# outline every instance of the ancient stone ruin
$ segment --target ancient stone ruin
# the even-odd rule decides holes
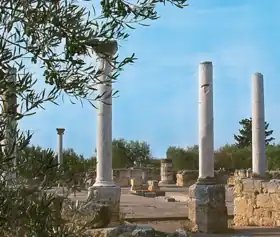
[[[234,216],[233,220],[235,226],[246,226],[250,225],[261,226],[280,226],[279,218],[280,214],[279,204],[280,196],[280,189],[279,172],[266,172],[265,146],[263,76],[259,73],[254,74],[252,80],[253,95],[252,100],[252,136],[253,140],[252,169],[244,170],[236,170],[233,174],[223,170],[214,170],[214,139],[213,86],[213,67],[212,62],[202,62],[199,66],[199,167],[199,171],[183,170],[178,172],[175,181],[171,160],[165,159],[161,161],[160,174],[155,174],[151,168],[112,169],[112,87],[110,83],[111,64],[110,59],[117,52],[116,42],[108,42],[110,50],[106,50],[106,57],[99,51],[101,73],[100,80],[107,83],[100,84],[99,89],[100,94],[107,94],[98,105],[97,134],[97,171],[84,176],[88,185],[88,191],[86,199],[76,195],[63,201],[62,212],[66,219],[75,218],[76,223],[92,222],[91,228],[101,228],[114,225],[117,227],[95,230],[95,233],[111,232],[116,231],[121,234],[130,233],[145,233],[150,232],[156,234],[154,230],[150,229],[143,230],[135,225],[121,225],[120,215],[121,187],[131,187],[127,195],[132,193],[147,199],[160,202],[180,202],[178,197],[166,196],[166,187],[171,186],[178,189],[188,187],[188,192],[182,193],[185,197],[183,202],[190,222],[195,230],[199,232],[210,233],[226,232],[228,228],[228,209],[226,201],[226,187],[234,187]],[[64,129],[58,127],[58,163],[63,164],[62,154]],[[140,234],[134,236],[145,236]],[[178,231],[176,236],[180,236]]]

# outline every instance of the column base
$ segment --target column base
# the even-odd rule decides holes
[[[215,177],[208,177],[204,178],[198,178],[196,184],[199,185],[212,185],[217,184],[217,181]]]
[[[93,186],[88,188],[88,195],[87,200],[88,202],[92,202],[92,201],[104,204],[108,206],[108,209],[111,217],[110,220],[110,225],[115,224],[119,224],[120,218],[119,220],[120,214],[120,202],[121,188],[115,185],[116,186],[97,186],[93,185]]]
[[[111,181],[102,181],[96,180],[96,181],[93,185],[92,187],[117,187],[117,186],[113,180]],[[90,186],[89,188],[91,188]]]
[[[224,185],[220,184],[213,184],[209,181],[215,182],[211,178],[209,179],[199,179],[197,183],[193,185],[189,188],[188,213],[190,221],[196,231],[206,233],[222,233],[228,231],[228,222],[227,209],[225,199],[225,189]]]

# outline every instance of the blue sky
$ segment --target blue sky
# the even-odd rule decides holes
[[[121,43],[120,52],[121,56],[128,55],[134,52],[139,59],[135,64],[126,68],[115,85],[119,91],[119,97],[113,100],[113,137],[147,141],[151,146],[152,155],[160,158],[164,157],[168,147],[172,145],[183,147],[197,144],[198,136],[198,65],[200,61],[212,61],[214,65],[214,110],[215,132],[215,147],[217,148],[227,143],[233,143],[233,134],[237,132],[239,128],[238,120],[251,116],[251,74],[257,71],[263,73],[265,88],[265,106],[266,118],[274,132],[277,144],[280,138],[280,98],[279,94],[280,82],[280,63],[279,59],[280,51],[280,0],[265,1],[261,0],[189,0],[189,6],[184,9],[177,9],[171,6],[159,7],[158,12],[162,17],[147,28],[139,28],[132,33],[129,41]],[[93,155],[96,144],[96,110],[88,105],[72,104],[67,101],[59,106],[47,105],[46,110],[38,111],[36,115],[24,120],[21,124],[22,128],[36,130],[32,143],[43,147],[56,149],[56,127],[62,127],[66,129],[64,139],[64,148],[71,148],[87,157]]]

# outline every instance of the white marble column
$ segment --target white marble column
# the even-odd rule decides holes
[[[63,137],[65,129],[63,128],[58,128],[56,129],[57,131],[58,137],[58,141],[57,146],[58,144],[57,157],[57,161],[59,166],[63,164]]]
[[[252,162],[253,174],[259,175],[261,176],[265,175],[266,169],[265,143],[265,122],[264,99],[264,94],[263,75],[260,73],[254,73],[252,77]]]
[[[112,174],[112,83],[110,79],[112,68],[112,63],[110,59],[116,52],[117,48],[116,43],[114,43],[115,48],[110,46],[112,45],[108,45],[110,50],[107,48],[106,54],[108,55],[105,57],[102,50],[99,54],[100,56],[100,68],[101,73],[99,77],[100,83],[98,87],[98,94],[103,97],[98,101],[97,116],[97,166],[96,175],[97,175],[95,184],[92,186],[97,187],[116,187]]]
[[[212,62],[202,62],[199,66],[199,179],[214,178],[214,141],[213,108],[213,69]]]

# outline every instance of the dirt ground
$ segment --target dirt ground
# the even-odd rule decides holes
[[[152,198],[146,198],[139,196],[133,195],[129,193],[129,188],[122,188],[122,192],[121,196],[120,205],[121,212],[129,219],[134,220],[129,222],[136,222],[137,225],[150,226],[157,230],[167,232],[173,232],[185,225],[186,221],[178,220],[153,221],[149,220],[143,221],[143,218],[150,218],[155,219],[163,217],[171,217],[184,218],[188,215],[187,201],[175,202],[164,202],[156,200]],[[208,234],[194,233],[190,236],[197,237],[266,237],[280,237],[280,228],[271,228],[249,227],[245,227],[243,228],[235,229],[231,233],[225,234]],[[188,188],[168,187],[162,188],[166,192],[166,196],[169,196],[168,193],[172,196],[179,196],[181,200],[185,200],[184,196],[188,197]],[[233,214],[233,191],[227,191],[226,196],[229,216]],[[86,190],[81,192],[78,192],[76,197],[71,197],[77,200],[85,200],[87,195]],[[139,221],[136,221],[138,217]]]

